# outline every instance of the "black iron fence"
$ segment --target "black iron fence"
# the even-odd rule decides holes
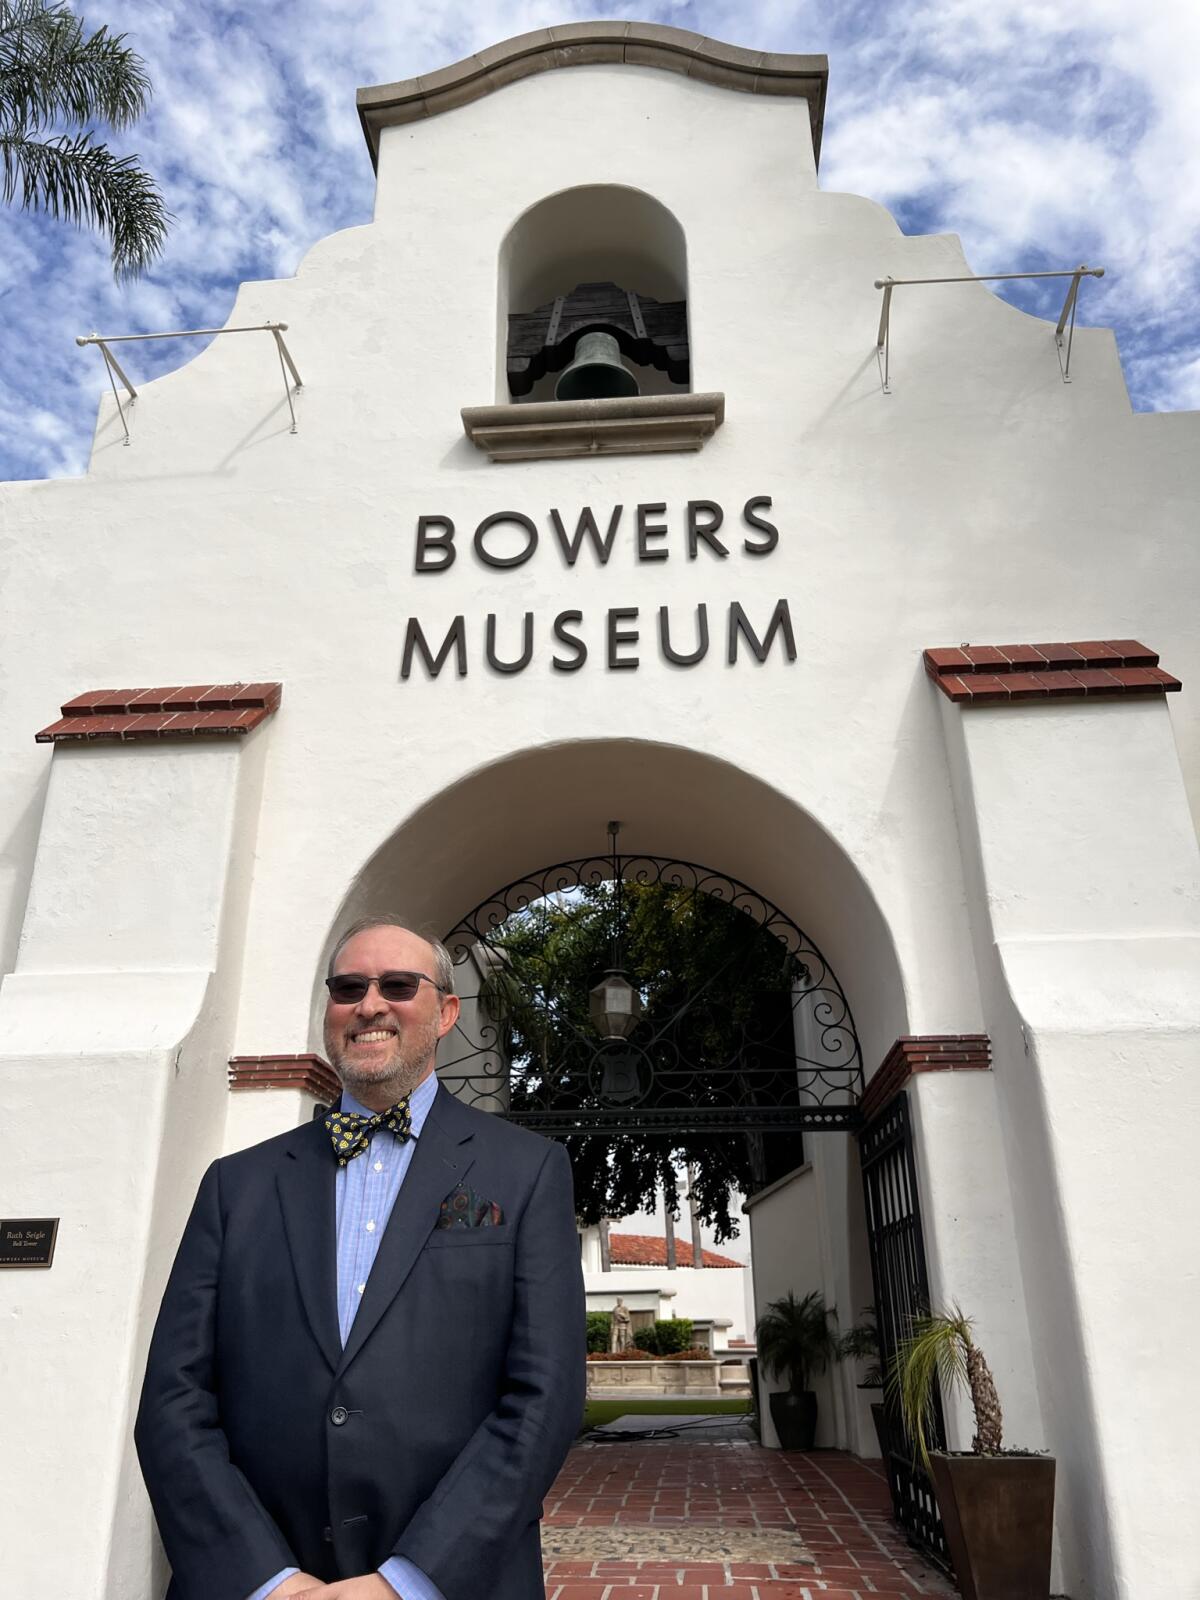
[[[901,1341],[908,1335],[912,1319],[929,1308],[929,1291],[908,1098],[902,1091],[859,1133],[859,1141],[881,1363],[885,1376]],[[940,1565],[949,1569],[948,1549],[931,1482],[918,1460],[885,1389],[882,1444],[894,1515],[911,1543]],[[936,1428],[931,1443],[943,1444],[944,1430],[939,1402]]]

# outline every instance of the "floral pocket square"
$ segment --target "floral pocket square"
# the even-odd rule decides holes
[[[480,1195],[467,1186],[460,1185],[442,1201],[436,1227],[440,1229],[458,1229],[497,1226],[503,1223],[503,1214],[500,1206]]]

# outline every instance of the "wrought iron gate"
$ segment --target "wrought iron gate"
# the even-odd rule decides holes
[[[459,970],[460,1019],[439,1056],[439,1076],[456,1096],[551,1136],[644,1133],[767,1134],[856,1127],[863,1080],[861,1052],[850,1008],[836,975],[812,939],[779,908],[737,879],[685,860],[616,852],[612,853],[558,863],[507,884],[462,919],[444,938]],[[667,896],[672,916],[687,917],[715,907],[746,927],[745,946],[682,988],[666,974],[629,974],[648,1002],[639,1021],[621,1037],[602,1037],[588,1018],[588,993],[515,950],[510,935],[515,922],[533,930],[590,896],[598,915],[613,922],[613,955],[594,974],[627,965],[619,952],[631,902],[649,893]],[[761,977],[763,941],[775,954],[775,979],[731,1032],[725,999],[731,988],[750,993]],[[721,1025],[704,1031],[710,1009]],[[722,1048],[701,1048],[715,1034]]]
[[[862,1169],[881,1364],[886,1373],[900,1341],[908,1334],[911,1319],[928,1308],[929,1294],[907,1092],[901,1092],[858,1134]],[[913,1545],[948,1569],[950,1559],[929,1475],[915,1462],[913,1448],[885,1397],[884,1458],[895,1518]],[[945,1442],[939,1403],[934,1443]]]

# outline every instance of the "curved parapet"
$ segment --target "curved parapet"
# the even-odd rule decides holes
[[[815,156],[819,159],[828,74],[827,56],[757,52],[671,27],[634,22],[598,21],[535,30],[493,46],[434,73],[390,84],[359,89],[357,106],[373,164],[377,163],[380,133],[386,127],[417,121],[463,106],[517,80],[553,68],[605,64],[658,68],[731,90],[778,97],[800,97],[808,101]]]

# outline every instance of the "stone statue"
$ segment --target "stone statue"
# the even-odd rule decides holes
[[[633,1346],[631,1315],[625,1306],[622,1298],[618,1297],[611,1315],[610,1340],[610,1353],[622,1354],[630,1350]]]

